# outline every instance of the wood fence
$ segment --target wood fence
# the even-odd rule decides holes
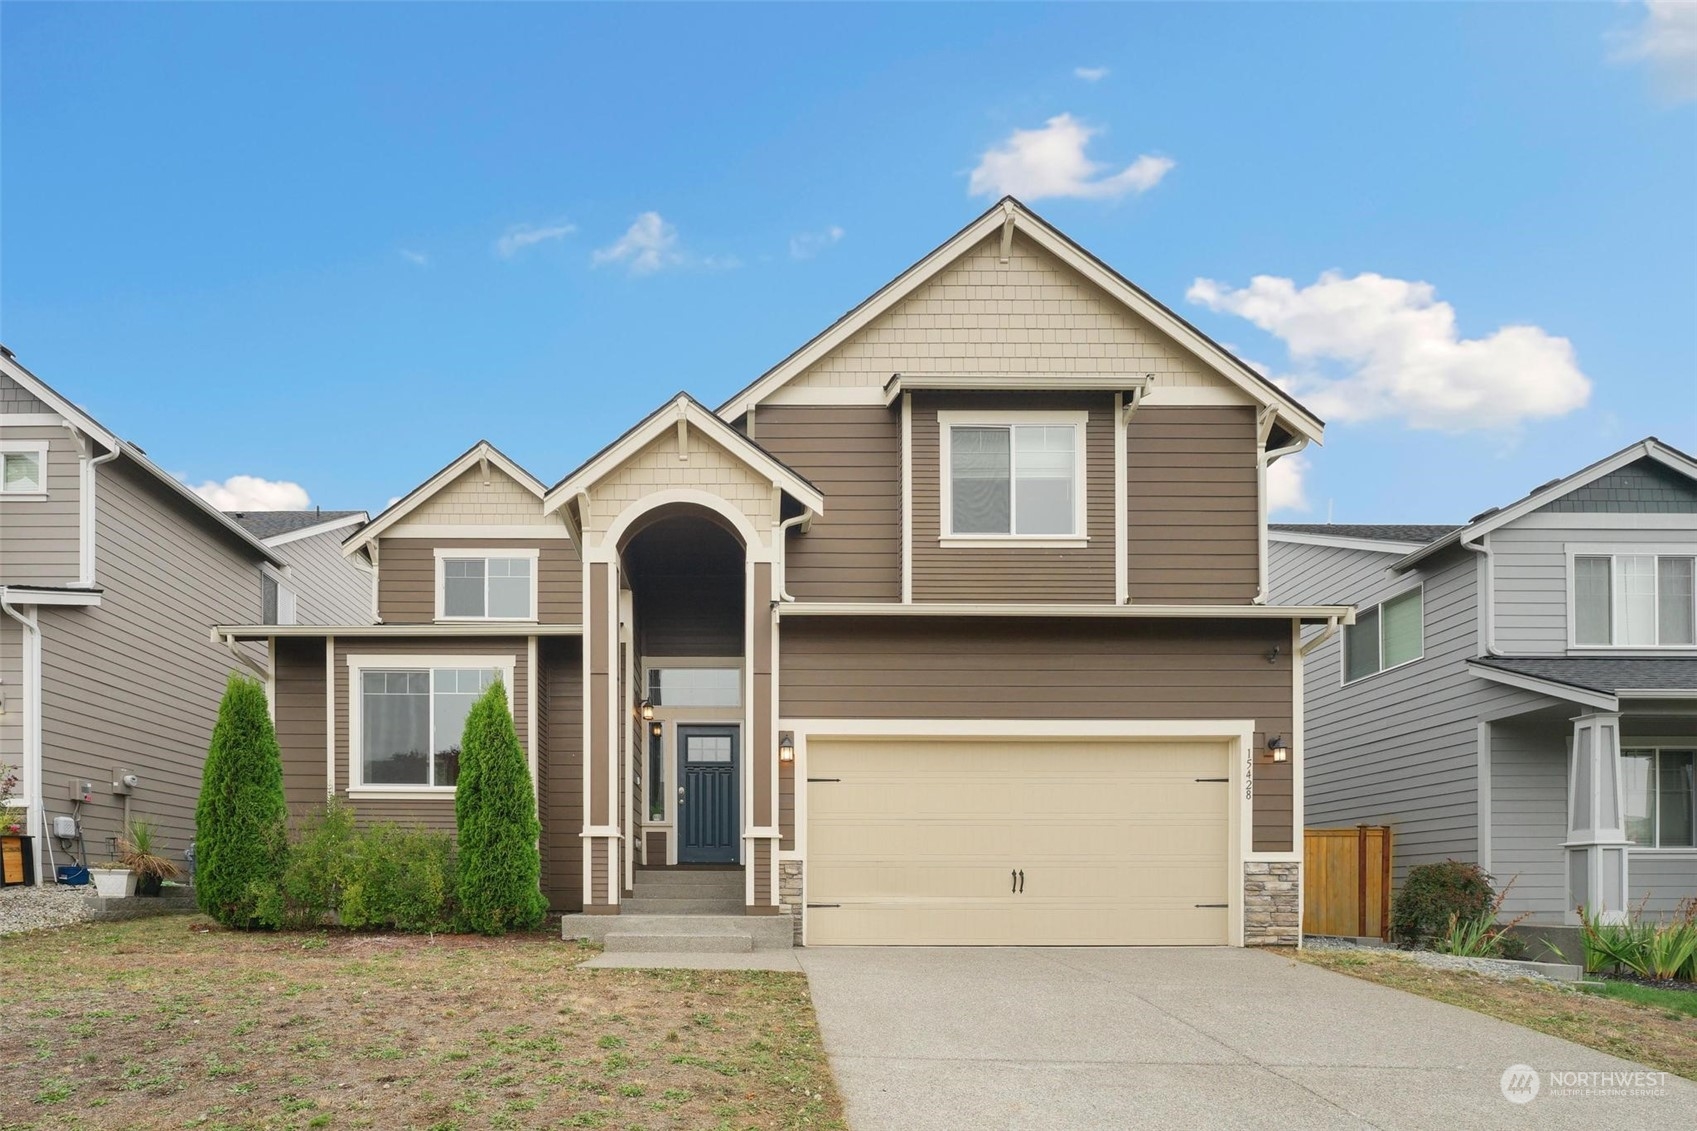
[[[1352,937],[1389,938],[1392,858],[1392,836],[1390,827],[1361,825],[1352,828],[1305,829],[1303,931],[1307,934]]]

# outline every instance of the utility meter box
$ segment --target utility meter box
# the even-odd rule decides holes
[[[53,835],[62,839],[75,839],[78,835],[78,822],[74,817],[60,815],[53,817],[52,824]]]
[[[93,802],[95,797],[95,785],[94,781],[73,779],[69,783],[69,794],[72,801],[83,802]]]
[[[131,795],[139,779],[133,771],[125,768],[118,768],[111,771],[111,792],[115,795]]]

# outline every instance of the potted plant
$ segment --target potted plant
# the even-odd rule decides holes
[[[133,872],[136,877],[135,892],[142,896],[159,896],[164,880],[179,878],[181,871],[175,863],[155,850],[155,827],[151,821],[137,818],[131,821],[124,834],[118,841],[117,863]]]
[[[29,830],[27,802],[16,794],[20,778],[15,767],[0,762],[0,884],[7,886],[32,882],[33,864],[32,838],[28,835]]]
[[[102,898],[125,898],[135,895],[137,887],[137,874],[129,868],[113,864],[106,866],[90,867],[88,871],[95,887],[96,895]]]

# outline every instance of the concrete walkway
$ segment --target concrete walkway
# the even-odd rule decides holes
[[[583,963],[581,967],[596,969],[621,968],[656,969],[743,970],[762,970],[800,972],[801,967],[794,950],[755,950],[732,953],[690,952],[606,952]]]
[[[1555,1095],[1548,1071],[1638,1071],[1636,1065],[1491,1018],[1261,952],[1229,949],[1013,949],[817,948],[796,951],[807,974],[830,1060],[855,1130],[1138,1128],[1431,1128],[1633,1129],[1697,1126],[1697,1085],[1670,1076],[1660,1097]],[[1541,1076],[1542,1094],[1523,1105],[1507,1102],[1501,1088],[1504,1070],[1515,1064],[1531,1065]]]

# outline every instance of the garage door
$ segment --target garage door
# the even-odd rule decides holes
[[[1224,742],[1130,740],[810,740],[808,744],[808,942],[812,944],[1039,945],[1221,944],[1228,942],[1228,751]]]

